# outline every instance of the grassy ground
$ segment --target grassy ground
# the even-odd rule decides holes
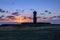
[[[44,27],[28,27],[22,28],[24,27],[20,28],[10,27],[1,27],[0,30],[0,40],[60,40],[60,28],[52,27],[53,28],[50,27],[46,27],[48,28]]]

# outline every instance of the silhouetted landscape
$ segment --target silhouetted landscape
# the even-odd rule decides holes
[[[0,0],[0,40],[60,40],[60,0]]]
[[[10,23],[8,22],[6,23],[5,21],[5,24],[1,24],[0,27],[0,40],[59,40],[60,38],[59,39],[60,35],[59,37],[60,33],[60,30],[59,32],[60,28],[60,24],[53,24],[46,22],[37,22],[37,17],[36,16],[37,12],[35,10],[33,13],[33,22],[27,22],[23,23],[13,22],[15,23],[11,22]],[[11,15],[11,17],[12,17],[12,16]]]

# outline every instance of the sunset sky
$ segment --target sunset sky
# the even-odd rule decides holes
[[[41,19],[42,18],[47,17],[46,18],[45,22],[46,21],[50,21],[54,20],[55,22],[55,20],[60,21],[60,0],[0,0],[0,9],[5,10],[3,11],[8,11],[8,13],[4,12],[6,13],[0,12],[0,16],[3,15],[6,17],[7,16],[11,16],[13,12],[19,12],[19,15],[14,17],[17,19],[13,20],[9,20],[12,21],[16,22],[14,21],[20,22],[18,21],[25,22],[29,22],[27,21],[32,22],[32,19],[27,18],[29,17],[33,18],[31,17],[33,17],[32,13],[33,15],[33,10],[32,9],[36,10],[37,12],[37,17],[41,17],[39,20],[38,18],[38,23],[40,21],[41,22],[45,20]],[[4,18],[4,21],[7,21],[7,18]],[[27,17],[25,20],[24,18],[26,15]],[[22,20],[19,20],[19,16],[20,18]],[[45,12],[46,9],[48,12]],[[51,14],[48,13],[51,12]],[[44,13],[43,14],[43,15],[40,14]],[[1,18],[0,21],[2,21]],[[56,16],[55,18],[53,17]],[[54,19],[49,19],[52,18]],[[58,17],[57,18],[57,16],[58,16]]]

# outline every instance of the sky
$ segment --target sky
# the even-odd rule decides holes
[[[60,16],[60,0],[0,0],[0,8],[7,11],[7,9],[10,13],[6,14],[7,13],[0,13],[2,16],[2,14],[7,16],[12,14],[11,13],[12,12],[18,11],[20,15],[26,16],[30,16],[31,18],[33,10],[29,10],[32,9],[33,9],[37,11],[37,16],[44,16],[49,17],[56,16]],[[46,13],[43,15],[41,15],[41,13]],[[48,12],[52,12],[50,13],[52,14],[48,14]],[[47,10],[49,11],[47,12],[44,11]],[[22,12],[23,11],[25,12]]]

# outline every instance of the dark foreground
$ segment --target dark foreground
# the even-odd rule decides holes
[[[46,28],[44,27],[44,28],[37,29],[35,28],[35,29],[34,28],[31,28],[29,29],[29,28],[26,28],[24,29],[24,28],[13,28],[12,26],[11,28],[7,28],[7,27],[6,28],[0,28],[0,40],[60,40],[60,28],[52,27],[52,28]],[[22,29],[20,30],[20,29]],[[34,30],[33,29],[34,29]]]

